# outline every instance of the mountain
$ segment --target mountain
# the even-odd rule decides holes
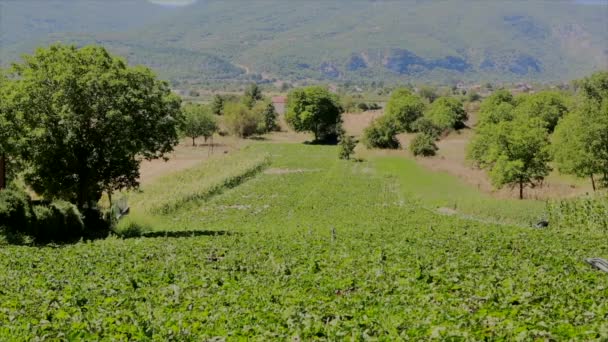
[[[259,78],[273,78],[289,80],[374,81],[400,82],[409,81],[439,82],[454,81],[531,80],[552,81],[573,79],[608,66],[608,7],[601,1],[494,1],[458,0],[442,1],[428,0],[406,1],[356,0],[234,0],[186,2],[187,6],[162,6],[144,0],[88,1],[59,0],[37,1],[0,0],[0,57],[3,65],[16,59],[20,54],[31,52],[36,46],[58,41],[79,44],[102,44],[132,62],[146,64],[176,83]]]

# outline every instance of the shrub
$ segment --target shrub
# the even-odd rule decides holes
[[[414,131],[432,136],[435,140],[442,134],[442,129],[434,124],[428,117],[422,117],[414,122],[413,127]]]
[[[234,135],[244,138],[264,132],[265,120],[263,112],[250,110],[246,105],[238,103],[229,103],[224,106],[224,124],[229,132]]]
[[[354,150],[356,146],[356,142],[353,138],[352,136],[346,135],[342,135],[339,144],[339,158],[349,160],[351,156],[354,152]]]
[[[398,130],[396,122],[388,117],[384,116],[375,120],[370,126],[365,129],[363,141],[367,148],[382,148],[397,149],[400,145],[396,137]]]
[[[435,143],[435,138],[427,134],[422,133],[417,135],[410,144],[410,151],[416,156],[434,156],[438,148]]]
[[[463,107],[462,103],[457,99],[450,97],[443,97],[436,100],[425,114],[426,117],[436,126],[442,130],[459,129],[465,127],[464,122],[469,118]]]
[[[82,216],[76,207],[68,202],[59,201],[46,205],[34,206],[33,210],[36,217],[36,222],[33,235],[37,242],[48,242],[52,241],[59,242],[67,242],[77,240],[84,236],[85,228]]]
[[[0,192],[0,229],[6,233],[16,234],[15,233],[29,234],[31,229],[32,222],[34,218],[31,204],[31,200],[26,193],[18,190],[4,190]]]

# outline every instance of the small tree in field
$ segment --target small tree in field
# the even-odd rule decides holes
[[[222,115],[223,111],[224,103],[224,98],[220,95],[216,94],[213,98],[211,105],[211,112],[215,115]]]
[[[95,206],[103,191],[109,192],[138,186],[139,168],[142,159],[152,159],[165,157],[179,141],[178,126],[181,119],[180,99],[173,95],[168,84],[158,80],[150,69],[143,67],[129,67],[123,59],[112,56],[103,47],[91,46],[80,48],[73,46],[53,45],[49,48],[39,49],[31,56],[24,56],[24,61],[13,66],[10,76],[12,85],[10,89],[11,107],[23,115],[23,127],[27,134],[21,138],[28,141],[20,149],[20,156],[29,163],[26,181],[38,193],[50,199],[55,198],[65,199],[83,208]]]
[[[353,138],[352,136],[343,134],[345,135],[342,135],[339,144],[339,158],[341,159],[350,160],[351,155],[354,153],[354,150],[356,146],[356,142]]]
[[[255,104],[259,101],[263,99],[262,91],[261,90],[257,84],[253,83],[246,89],[243,98],[243,103],[248,107],[246,108],[252,109]]]
[[[299,132],[304,132],[308,131],[313,133],[316,141],[322,141],[337,137],[337,131],[341,122],[341,115],[343,111],[338,98],[335,94],[330,93],[327,89],[317,86],[312,86],[293,90],[288,94],[286,118],[287,123],[295,130]]]
[[[209,108],[205,106],[190,104],[183,107],[183,119],[180,126],[184,135],[192,139],[192,146],[196,146],[196,142],[195,139],[201,136],[204,136],[205,143],[218,129],[218,127],[215,119]]]
[[[372,122],[372,124],[365,129],[364,132],[363,142],[366,147],[371,148],[380,148],[395,149],[399,148],[400,144],[396,136],[398,132],[397,123],[392,119],[386,116],[382,116]]]
[[[278,115],[272,102],[268,101],[260,101],[253,107],[252,111],[256,112],[255,116],[262,116],[264,119],[264,123],[263,132],[265,133],[279,130],[279,126],[277,120]]]

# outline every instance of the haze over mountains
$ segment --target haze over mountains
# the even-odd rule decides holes
[[[308,79],[338,81],[422,81],[426,82],[516,80],[567,80],[583,76],[595,70],[608,68],[608,7],[601,1],[382,1],[362,0],[200,1],[183,6],[167,6],[171,1],[159,0],[164,6],[141,0],[107,1],[75,1],[71,0],[23,1],[0,0],[0,58],[4,65],[39,46],[58,41],[83,44],[100,43],[135,63],[142,63],[154,68],[163,76],[177,82],[271,78],[290,80]]]

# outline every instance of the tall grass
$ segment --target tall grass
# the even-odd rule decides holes
[[[548,218],[552,228],[563,229],[586,230],[591,230],[604,232],[608,232],[608,197],[605,193],[600,195],[548,202],[547,207]]]

